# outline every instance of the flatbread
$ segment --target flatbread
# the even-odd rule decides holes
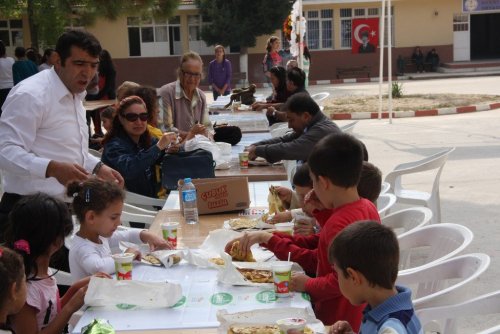
[[[279,197],[277,189],[275,186],[270,186],[269,191],[268,200],[269,210],[269,214],[274,214],[285,211],[283,204],[280,198]]]
[[[245,268],[237,268],[237,269],[245,278],[245,279],[254,283],[273,283],[273,276],[272,271],[268,270],[251,269]]]
[[[257,227],[258,221],[254,219],[244,218],[234,218],[236,219],[231,219],[229,222],[229,226],[234,230],[253,228]]]
[[[233,261],[250,262],[256,262],[251,251],[247,252],[246,258],[239,255],[240,243],[239,239],[233,243],[231,247],[230,254],[229,254],[232,258]]]
[[[224,259],[220,258],[210,258],[209,261],[210,262],[220,266],[224,266],[225,264],[225,263]]]
[[[230,334],[280,334],[279,326],[275,325],[250,326],[242,326],[234,325],[229,328],[227,333]],[[314,334],[314,331],[310,328],[306,326],[304,330],[304,334]]]
[[[162,264],[162,263],[158,258],[151,254],[148,254],[144,256],[143,259],[144,260],[149,263],[156,266],[161,266]]]

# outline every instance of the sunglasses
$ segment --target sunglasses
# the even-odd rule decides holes
[[[139,119],[144,122],[148,120],[148,114],[146,113],[137,114],[135,113],[128,113],[126,114],[125,114],[120,115],[126,119],[126,120],[130,122],[134,122],[138,119]]]

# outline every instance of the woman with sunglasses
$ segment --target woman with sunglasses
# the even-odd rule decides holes
[[[148,111],[144,102],[140,97],[134,95],[125,98],[119,102],[111,131],[107,133],[103,141],[104,145],[102,160],[105,164],[119,171],[125,179],[125,186],[127,190],[143,195],[151,197],[156,197],[161,184],[157,181],[155,171],[157,162],[161,162],[161,158],[171,142],[175,142],[177,139],[174,133],[164,133],[160,139],[153,138],[147,129],[147,122],[151,115],[152,110]]]

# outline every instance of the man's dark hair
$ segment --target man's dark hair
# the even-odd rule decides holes
[[[363,161],[363,151],[361,142],[351,135],[344,133],[339,134],[332,134],[325,137],[318,142],[314,147],[308,159],[309,167],[312,173],[317,177],[322,176],[328,178],[335,186],[347,188],[357,186],[361,173]]]
[[[301,69],[297,67],[294,67],[287,71],[287,80],[293,83],[297,88],[297,89],[301,90],[305,88],[305,81],[306,77],[305,72]]]
[[[56,49],[60,57],[62,66],[65,66],[65,60],[71,56],[71,47],[75,46],[87,52],[90,56],[98,58],[102,50],[101,46],[98,40],[93,35],[88,32],[79,30],[71,30],[62,34],[59,38],[57,42]]]
[[[293,185],[295,186],[304,187],[308,187],[312,188],[313,184],[309,174],[309,165],[306,163],[304,163],[297,168],[293,177]]]
[[[25,57],[26,53],[26,51],[24,47],[16,47],[14,53],[16,58],[21,58]]]
[[[392,289],[397,278],[399,261],[399,247],[397,237],[391,229],[374,221],[359,221],[344,228],[333,240],[329,248],[328,254],[330,263],[338,268],[343,273],[344,277],[348,277],[347,269],[350,268],[359,272],[364,276],[372,287],[377,286],[387,289]]]
[[[382,181],[382,174],[379,168],[369,162],[363,161],[363,164],[360,179],[357,188],[359,196],[365,198],[369,200],[375,204],[380,194]]]
[[[6,54],[6,48],[4,43],[1,39],[0,42],[0,57],[4,57]]]
[[[282,109],[288,112],[299,114],[299,115],[307,112],[313,116],[320,112],[320,108],[317,103],[313,100],[307,92],[303,92],[301,93],[297,93],[291,96],[286,102]]]

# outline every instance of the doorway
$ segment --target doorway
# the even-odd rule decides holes
[[[470,27],[471,55],[471,59],[475,60],[482,59],[496,59],[500,58],[500,13],[492,13],[490,14],[479,14],[470,16]]]

